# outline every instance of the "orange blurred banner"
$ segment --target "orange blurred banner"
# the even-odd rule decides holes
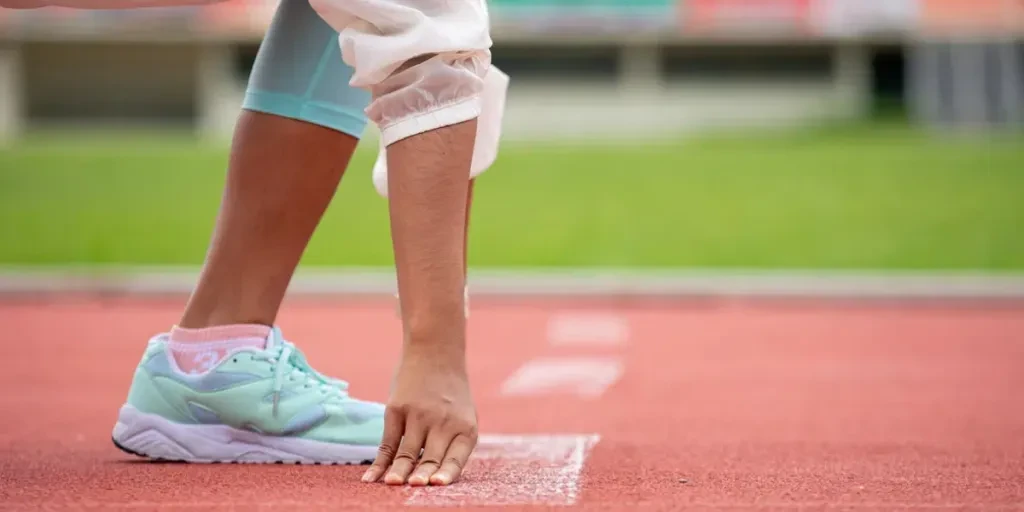
[[[927,33],[944,32],[1018,32],[1024,29],[1024,0],[920,0],[920,26]]]
[[[639,31],[671,27],[673,18],[683,34],[720,36],[769,35],[854,35],[882,31],[894,34],[922,33],[935,35],[950,34],[1024,34],[1024,0],[678,0],[674,16],[667,7],[660,16],[661,24],[621,23],[630,30]],[[174,18],[190,23],[208,32],[229,35],[260,36],[269,24],[279,0],[228,0],[207,6],[123,11],[79,11],[71,9],[0,10],[0,26],[16,26],[23,24],[83,24],[99,26],[103,23],[119,25],[144,23],[148,18],[159,20]],[[528,13],[532,8],[547,21],[532,20],[528,25],[540,33],[562,31],[573,22],[585,28],[593,28],[595,24],[581,13],[598,12],[613,22],[635,12],[657,12],[664,0],[629,0],[581,2],[577,0],[506,0],[498,5],[513,5]],[[624,5],[632,1],[632,11],[622,6],[617,10],[587,11],[584,7]],[[561,6],[557,17],[546,5]],[[500,24],[503,10],[496,10],[493,17]],[[584,9],[576,13],[573,8]]]
[[[203,26],[217,29],[221,31],[236,33],[256,33],[261,34],[269,25],[277,6],[278,2],[266,0],[227,0],[206,6],[201,9],[199,19]]]
[[[769,32],[796,32],[801,33],[810,31],[813,25],[811,11],[813,0],[683,0],[681,10],[683,30],[687,33],[699,33],[703,34],[719,32],[726,33],[738,31]]]

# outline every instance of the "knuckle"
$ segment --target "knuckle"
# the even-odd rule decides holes
[[[448,424],[456,420],[456,416],[452,412],[448,410],[444,410],[437,415],[437,419],[440,424]]]
[[[407,415],[410,411],[410,407],[407,403],[399,402],[397,403],[389,403],[386,408],[386,413],[403,416]]]
[[[428,408],[417,407],[410,410],[410,417],[421,424],[428,425],[434,425],[440,423],[444,416],[436,411]]]
[[[417,407],[411,407],[408,412],[408,416],[412,421],[421,422],[429,415],[429,412],[421,408]]]
[[[439,466],[440,462],[436,458],[423,456],[420,460],[420,467],[429,466]]]
[[[446,422],[446,424],[451,430],[458,434],[475,437],[477,436],[477,426],[476,422],[470,419],[462,418],[453,418]]]
[[[395,460],[404,460],[415,461],[419,459],[420,455],[420,449],[415,447],[407,446],[400,446],[396,452],[395,456]]]
[[[381,444],[378,449],[378,455],[382,458],[389,459],[394,456],[396,451],[394,447],[388,444]]]

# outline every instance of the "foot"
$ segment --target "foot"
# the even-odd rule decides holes
[[[384,405],[352,399],[347,392],[347,383],[327,377],[312,369],[296,347],[282,338],[279,329],[274,328],[264,349],[242,349],[232,353],[208,372],[197,375],[182,373],[167,349],[168,335],[162,334],[151,339],[140,364],[136,370],[126,403],[122,406],[113,433],[113,443],[123,451],[152,459],[194,462],[341,464],[369,464],[374,459],[382,437]]]

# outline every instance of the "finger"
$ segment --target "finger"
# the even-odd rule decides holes
[[[383,435],[375,460],[363,475],[361,480],[368,483],[377,482],[391,464],[402,438],[405,422],[404,414],[388,406],[385,411]]]
[[[428,433],[423,455],[422,455],[418,464],[409,479],[409,484],[415,486],[424,486],[428,485],[430,477],[438,470],[452,440],[452,434],[440,429],[435,429]]]
[[[471,454],[475,448],[477,440],[464,434],[460,434],[453,439],[439,468],[429,479],[430,485],[448,485],[457,481],[465,468]]]
[[[401,485],[405,483],[421,453],[426,435],[425,429],[418,423],[410,420],[406,422],[403,438],[395,454],[391,467],[387,472],[384,478],[385,483],[391,485]]]

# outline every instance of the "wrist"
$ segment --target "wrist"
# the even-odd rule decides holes
[[[404,337],[403,352],[450,358],[456,357],[464,359],[466,348],[466,340],[465,317],[461,315],[447,315],[440,322],[437,316],[431,315],[429,321],[418,322],[416,318],[409,319]]]
[[[464,330],[454,329],[450,326],[442,330],[433,329],[425,330],[411,329],[404,339],[403,350],[410,352],[419,352],[443,355],[464,355],[466,346]]]

